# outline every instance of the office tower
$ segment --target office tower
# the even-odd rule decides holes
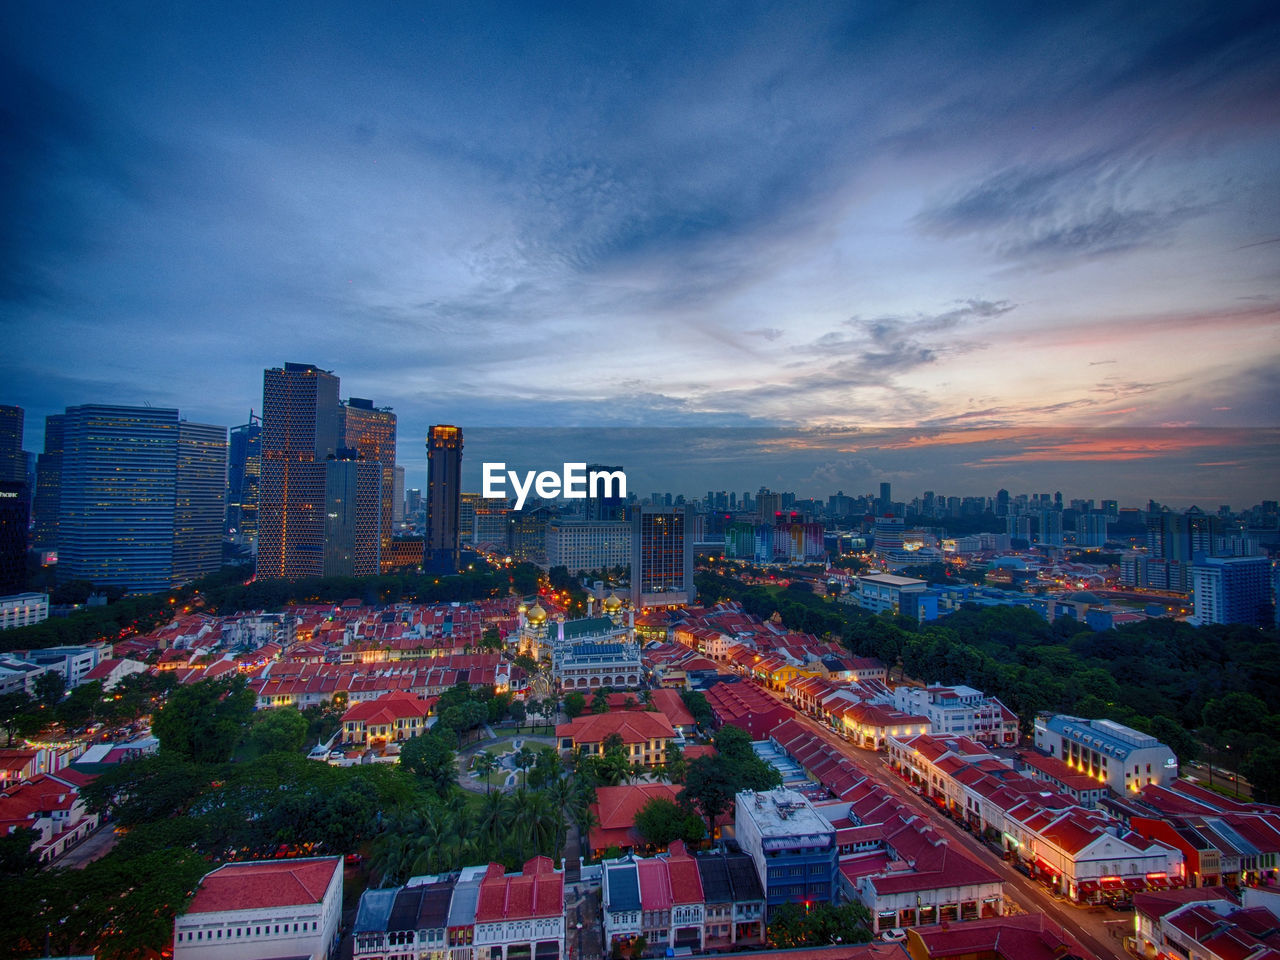
[[[341,446],[357,451],[360,458],[367,462],[378,464],[381,471],[379,502],[379,536],[384,550],[390,542],[392,534],[396,446],[396,415],[388,408],[374,408],[372,401],[351,396],[344,408],[344,439]]]
[[[264,370],[262,433],[262,472],[259,490],[257,577],[265,578],[297,578],[323,575],[324,558],[326,458],[337,455],[342,424],[342,411],[339,402],[339,378],[310,364],[286,363],[283,367]]]
[[[30,507],[26,482],[0,478],[0,597],[22,593],[25,587],[27,542]]]
[[[465,492],[460,495],[459,530],[460,542],[464,544],[474,544],[476,511],[492,501],[486,501],[480,493],[469,493]],[[410,491],[411,494],[420,493],[417,491]],[[411,512],[415,512],[412,505]],[[503,500],[504,506],[507,501]]]
[[[877,515],[884,516],[893,512],[893,506],[891,494],[891,483],[882,481],[879,485],[879,497],[877,503]]]
[[[23,449],[25,414],[21,407],[0,404],[0,480],[27,483],[26,459]]]
[[[459,533],[461,482],[461,462],[463,450],[463,435],[459,427],[451,425],[432,425],[427,440],[428,469],[427,510],[427,527],[424,551],[424,569],[431,573],[456,573],[460,565],[460,546]]]
[[[46,416],[45,427],[44,450],[37,458],[37,477],[33,511],[34,515],[33,546],[39,551],[56,551],[62,477],[64,422],[63,414]]]
[[[1102,500],[1100,503],[1100,510],[1104,513],[1113,521],[1118,520],[1119,509],[1117,500]]]
[[[998,517],[1008,516],[1010,512],[1010,495],[1007,489],[999,489],[996,496],[995,515]]]
[[[380,535],[384,501],[382,494],[385,469],[381,463],[361,458],[354,448],[340,448],[336,456],[324,462],[324,537],[321,575],[326,576],[373,576],[380,572],[383,542]]]
[[[891,516],[881,516],[876,519],[874,526],[874,551],[882,557],[890,553],[903,550],[904,544],[905,524],[903,518]]]
[[[406,493],[406,512],[411,517],[416,517],[422,508],[423,504],[421,489],[417,488],[409,488]]]
[[[592,489],[587,489],[588,496],[585,502],[585,519],[589,521],[606,522],[625,520],[626,508],[625,498],[618,484],[614,483],[609,486],[610,496],[594,496]],[[622,473],[623,467],[598,464],[587,464],[585,473],[589,478],[593,472]]]
[[[1197,559],[1190,570],[1195,611],[1191,621],[1198,624],[1246,624],[1266,626],[1273,622],[1274,614],[1271,604],[1271,564],[1266,556],[1252,557],[1206,557]]]
[[[262,467],[262,420],[250,411],[249,422],[230,429],[228,452],[227,505],[226,517],[227,535],[236,542],[256,552],[258,531],[258,508]]]
[[[1100,512],[1079,513],[1076,522],[1076,541],[1078,546],[1090,549],[1105,547],[1107,536],[1108,519],[1107,514]]]
[[[117,586],[131,592],[156,592],[219,567],[226,449],[225,428],[179,422],[177,410],[103,405],[68,407],[63,418],[63,461],[59,523],[59,580],[87,580],[98,586]]]
[[[474,548],[494,552],[504,556],[510,549],[510,522],[513,512],[507,499],[482,499],[473,511],[470,543]],[[461,539],[461,528],[459,534]]]
[[[544,523],[544,563],[547,568],[562,566],[573,576],[580,571],[606,570],[619,567],[627,568],[632,561],[632,524],[618,521],[585,521],[579,522],[561,520]]]
[[[175,584],[185,583],[220,569],[225,516],[225,487],[227,471],[228,434],[225,427],[179,421],[177,438],[172,577]]]
[[[672,507],[643,505],[632,509],[631,599],[634,608],[692,603],[695,597],[693,570],[692,511],[690,507]]]
[[[394,470],[392,497],[392,522],[393,528],[405,522],[405,468],[397,465]]]

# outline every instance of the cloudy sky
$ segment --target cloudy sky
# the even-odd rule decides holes
[[[397,409],[402,462],[421,473],[427,425],[529,427],[764,428],[766,437],[719,481],[673,433],[670,464],[622,430],[590,459],[644,466],[660,489],[792,487],[802,494],[866,491],[884,474],[899,495],[1060,489],[1069,496],[1249,503],[1280,493],[1280,10],[1273,2],[1122,4],[699,3],[10,4],[0,39],[0,325],[0,400],[28,409],[27,447],[39,449],[43,415],[85,401],[177,406],[187,418],[234,425],[261,404],[262,369],[288,360],[317,363],[341,375],[344,391]]]

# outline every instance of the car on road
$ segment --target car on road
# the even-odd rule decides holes
[[[880,939],[885,942],[900,942],[906,939],[906,933],[904,929],[900,928],[893,928],[880,934]]]

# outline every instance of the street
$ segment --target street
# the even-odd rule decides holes
[[[947,818],[939,815],[935,807],[916,793],[886,766],[883,755],[854,746],[806,715],[797,713],[799,721],[855,763],[870,778],[890,791],[905,804],[923,816],[955,845],[966,850],[977,860],[996,872],[1005,881],[1005,896],[1024,912],[1046,914],[1088,949],[1102,958],[1122,958],[1126,956],[1121,938],[1132,930],[1132,914],[1120,914],[1105,908],[1101,914],[1054,899],[1044,887],[1016,871],[988,846]],[[776,692],[760,687],[781,702],[785,702]],[[1114,937],[1112,932],[1122,928],[1123,932]]]

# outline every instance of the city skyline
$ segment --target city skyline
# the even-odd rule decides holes
[[[1101,3],[1058,11],[996,9],[859,11],[843,5],[535,10],[478,5],[421,12],[294,6],[221,18],[192,8],[87,10],[56,18],[38,7],[15,10],[1,69],[13,149],[5,151],[4,314],[12,346],[0,362],[8,402],[27,410],[26,450],[39,451],[44,416],[78,404],[107,403],[181,408],[197,421],[237,426],[259,405],[262,370],[284,358],[335,371],[354,393],[395,409],[407,487],[423,486],[428,425],[455,422],[479,445],[486,427],[754,428],[769,438],[732,454],[745,483],[819,495],[863,480],[989,496],[999,487],[1239,508],[1273,496],[1279,470],[1280,122],[1280,14],[1264,3],[1174,5],[1154,15]],[[726,489],[733,481],[679,452],[659,461],[642,441],[573,456],[652,471],[654,489]]]

